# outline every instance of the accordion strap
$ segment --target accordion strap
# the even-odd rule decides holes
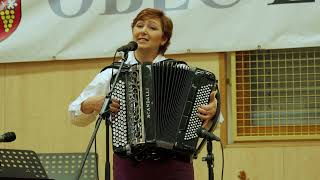
[[[175,63],[176,65],[181,64],[187,65],[187,63],[183,61],[176,60],[174,59],[169,58],[167,59],[166,59],[162,61],[159,62],[164,62]]]
[[[100,73],[106,70],[107,69],[111,68],[118,69],[120,68],[121,62],[116,62],[112,63],[112,64],[105,67],[100,71]],[[128,64],[124,64],[123,67],[129,67],[129,65]]]
[[[164,60],[159,62],[172,63],[174,63],[176,65],[182,64],[187,65],[187,63],[186,62],[173,59],[172,59],[168,58],[170,59],[166,59]],[[120,68],[121,62],[116,62],[112,63],[112,64],[105,67],[100,71],[100,73],[106,70],[107,69],[111,68],[118,69]],[[124,67],[128,67],[131,65],[125,64],[124,63]]]

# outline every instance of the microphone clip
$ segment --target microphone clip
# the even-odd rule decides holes
[[[205,129],[206,128],[200,127],[197,131],[197,135],[201,138],[203,138],[207,140],[208,141],[221,141],[221,139],[217,136]]]
[[[128,56],[128,52],[130,51],[134,51],[138,48],[138,44],[134,41],[129,42],[127,45],[125,45],[120,47],[115,51],[118,52],[123,52],[122,56],[122,60],[125,61],[127,60]]]

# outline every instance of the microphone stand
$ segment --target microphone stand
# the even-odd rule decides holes
[[[122,61],[111,88],[110,92],[106,95],[104,103],[100,111],[95,128],[88,145],[86,150],[85,155],[82,160],[81,165],[75,180],[80,180],[85,164],[85,162],[87,158],[93,143],[96,137],[96,135],[102,120],[104,119],[106,123],[106,153],[105,172],[105,180],[110,180],[110,162],[109,151],[110,153],[109,147],[110,149],[109,142],[109,127],[111,122],[108,119],[109,115],[110,117],[109,105],[111,102],[111,95],[113,91],[115,85],[117,81],[119,75],[124,64],[128,57],[128,51],[125,51],[123,57],[122,56]]]
[[[206,140],[207,144],[207,156],[202,158],[202,161],[207,161],[208,171],[208,176],[209,180],[214,180],[214,173],[213,169],[214,165],[214,159],[213,148],[212,141],[221,141],[221,139],[213,134],[209,132],[203,128],[199,128],[197,132],[198,136],[204,138],[203,140]]]
[[[206,139],[207,141],[207,154],[208,152],[207,156],[202,158],[202,161],[207,161],[208,171],[208,176],[209,180],[214,180],[214,173],[213,169],[214,165],[214,156],[212,150],[213,152],[212,143],[213,140],[212,140],[208,138]]]

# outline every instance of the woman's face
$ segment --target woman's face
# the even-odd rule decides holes
[[[138,49],[141,49],[158,52],[160,46],[165,44],[166,40],[166,38],[164,38],[161,23],[159,18],[149,18],[150,19],[136,21],[137,22],[133,28],[132,32],[133,34],[133,40],[137,42],[138,44]]]

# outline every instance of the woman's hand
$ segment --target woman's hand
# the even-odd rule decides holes
[[[115,99],[112,99],[112,101],[109,107],[110,109],[110,111],[112,115],[113,116],[120,111],[120,104],[119,100]]]
[[[105,96],[93,96],[86,99],[86,100],[81,103],[81,111],[86,114],[90,114],[94,112],[94,111],[96,112],[100,112],[101,109],[105,99]]]
[[[209,123],[213,118],[216,113],[217,105],[217,100],[215,96],[217,92],[218,91],[212,91],[210,95],[210,97],[209,104],[205,105],[201,105],[198,109],[198,113],[197,114],[199,118],[203,121],[203,127],[209,128],[207,126]]]
[[[86,100],[82,102],[81,107],[81,111],[86,114],[90,114],[94,112],[100,112],[105,100],[105,96],[93,96],[86,99]],[[120,105],[118,100],[114,99],[112,99],[112,101],[109,106],[110,110],[111,113],[113,114],[117,113],[120,109]]]

